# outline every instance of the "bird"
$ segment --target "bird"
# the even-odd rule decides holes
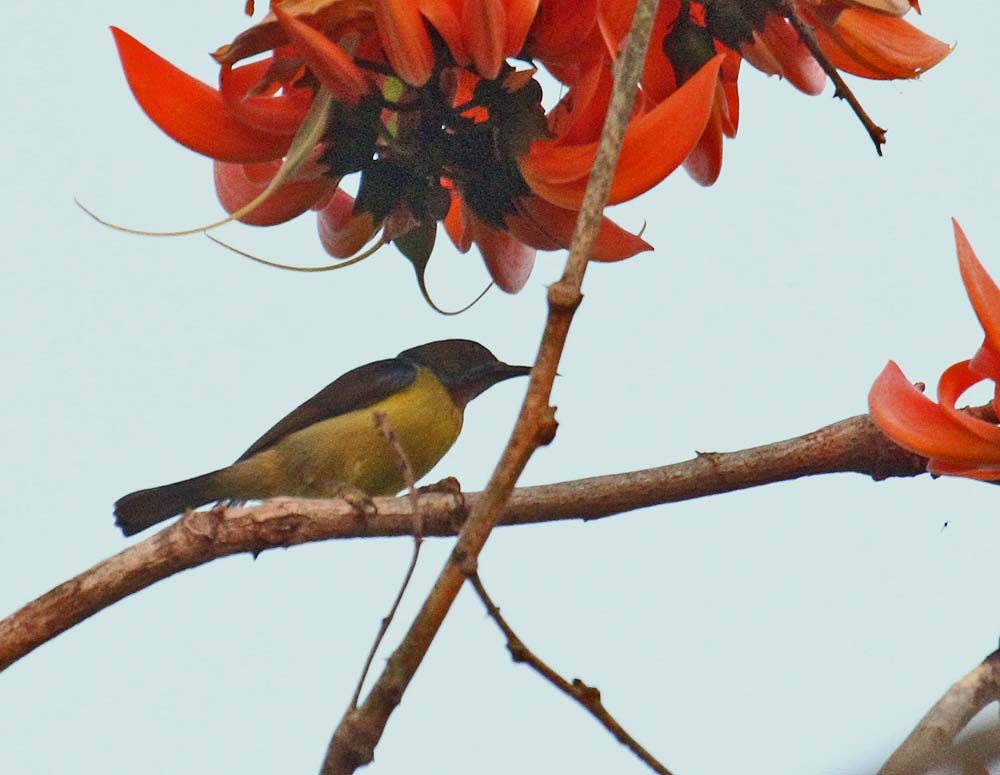
[[[529,374],[532,367],[512,365],[500,361],[485,346],[467,339],[447,339],[413,347],[392,358],[375,361],[346,372],[280,420],[248,448],[232,465],[183,481],[133,492],[118,499],[113,507],[117,525],[127,537],[177,515],[210,503],[261,500],[277,496],[332,497],[360,489],[366,496],[393,495],[406,486],[398,454],[376,425],[376,413],[383,413],[411,465],[415,480],[427,473],[455,443],[462,428],[466,404],[500,381]]]

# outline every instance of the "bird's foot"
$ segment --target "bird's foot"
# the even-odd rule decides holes
[[[460,482],[454,477],[449,476],[433,484],[422,486],[418,488],[418,493],[435,493],[457,495],[461,494],[462,490]]]
[[[353,485],[341,483],[337,485],[330,493],[330,497],[342,499],[348,503],[354,510],[357,516],[362,520],[366,520],[369,515],[373,515],[378,512],[371,497],[363,490]]]

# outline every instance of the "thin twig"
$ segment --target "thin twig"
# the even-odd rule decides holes
[[[798,16],[791,2],[783,0],[780,8],[803,43],[835,86],[834,96],[846,101],[863,125],[874,144],[878,155],[882,156],[882,146],[886,141],[886,130],[876,124],[867,113],[837,69],[830,61],[820,46],[811,27]]]
[[[638,0],[627,46],[616,64],[615,82],[595,160],[576,225],[563,277],[548,289],[549,312],[525,399],[510,439],[481,499],[476,502],[449,558],[414,621],[362,705],[346,714],[332,735],[321,770],[322,775],[348,775],[373,760],[375,748],[395,707],[399,704],[468,575],[476,569],[477,558],[502,513],[520,475],[535,449],[553,439],[557,425],[548,399],[574,312],[582,300],[581,285],[601,222],[634,100],[659,0]]]
[[[581,679],[575,679],[571,682],[566,680],[530,650],[512,629],[488,594],[478,574],[473,572],[469,579],[490,616],[505,635],[508,649],[514,662],[525,663],[558,689],[581,705],[621,743],[629,749],[655,772],[661,775],[671,775],[670,771],[658,761],[624,729],[603,705],[599,690],[586,684]]]
[[[1000,649],[990,654],[984,661],[953,685],[949,689],[921,720],[912,732],[880,769],[878,775],[915,775],[926,772],[947,756],[949,750],[956,737],[981,710],[991,703],[1000,700]],[[997,753],[995,734],[993,754]]]
[[[414,513],[409,496],[400,498],[373,498],[370,513],[360,513],[358,505],[345,500],[275,498],[253,507],[193,511],[149,537],[104,560],[30,602],[0,622],[0,671],[47,641],[124,598],[176,573],[228,556],[331,539],[412,536]],[[571,519],[594,520],[645,507],[720,494],[806,476],[852,471],[878,479],[915,476],[925,473],[927,460],[901,449],[879,431],[867,415],[859,415],[794,438],[736,452],[702,453],[690,460],[659,467],[514,490],[498,524],[523,525]],[[419,502],[424,536],[452,536],[484,497],[483,493],[422,493]],[[996,420],[986,407],[972,410],[979,417]]]
[[[379,629],[367,656],[349,705],[349,709],[356,708],[373,660],[396,613],[415,571],[423,541],[423,530],[419,497],[415,481],[414,470],[408,456],[403,448],[395,431],[392,427],[385,412],[374,412],[376,426],[394,452],[406,485],[413,517],[413,534],[414,544],[409,565],[399,590],[388,613],[381,621]]]

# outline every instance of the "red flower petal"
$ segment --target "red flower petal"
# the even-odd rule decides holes
[[[1000,290],[977,258],[967,238],[957,221],[952,219],[960,271],[967,293],[986,336],[986,344],[995,352],[1000,353]]]
[[[979,374],[997,383],[997,390],[1000,391],[1000,353],[986,342],[983,343],[970,362],[970,367]]]
[[[186,74],[120,29],[111,28],[128,83],[138,103],[154,123],[174,140],[197,152],[222,161],[240,163],[268,161],[282,157],[291,143],[292,135],[280,135],[264,132],[241,121],[229,110],[219,92],[202,82]]]
[[[535,260],[536,250],[524,244],[505,231],[494,229],[470,212],[469,221],[474,240],[479,248],[491,276],[498,287],[509,293],[515,293],[522,289],[530,275]]]
[[[871,12],[864,9],[847,8],[838,16],[835,25],[824,24],[800,5],[802,18],[812,25],[817,39],[825,54],[838,69],[866,78],[879,79],[913,78],[937,64],[951,52],[951,46],[922,32],[902,19]]]
[[[338,188],[330,201],[318,214],[317,224],[320,240],[327,253],[336,258],[345,259],[354,256],[368,243],[378,230],[379,225],[375,223],[370,213],[353,214],[355,199],[342,190]]]
[[[530,31],[530,55],[543,60],[559,57],[572,53],[584,44],[595,26],[599,0],[546,0],[540,4],[536,3],[537,8]]]
[[[415,86],[422,86],[427,82],[433,69],[434,59],[432,43],[416,3],[411,0],[372,0],[372,7],[383,47],[394,70],[404,81]]]
[[[987,461],[1000,466],[1000,446],[990,444],[954,421],[948,413],[913,386],[894,362],[890,361],[875,381],[869,393],[869,407],[872,418],[882,431],[901,446],[926,457],[957,463],[976,464]]]
[[[275,5],[272,10],[298,52],[320,82],[338,101],[355,106],[369,89],[363,72],[338,45],[326,37],[323,33],[284,11],[280,5]]]
[[[717,86],[716,97],[708,123],[700,139],[683,163],[686,171],[699,185],[708,186],[715,183],[721,171],[723,151],[723,130],[722,113],[724,109],[725,96],[720,82]]]
[[[540,0],[505,0],[506,10],[506,33],[504,45],[504,56],[513,57],[520,54],[525,44],[525,40],[539,10]],[[577,13],[584,13],[586,9],[578,8]]]
[[[422,14],[441,36],[458,65],[462,67],[468,66],[471,60],[463,35],[463,25],[461,18],[462,9],[460,6],[461,0],[430,0],[421,3],[420,9]]]
[[[504,48],[506,33],[506,13],[503,0],[465,0],[462,19],[465,40],[478,73],[488,80],[495,79],[499,73],[500,67],[504,60]]]
[[[769,74],[775,74],[788,79],[791,84],[804,93],[814,95],[822,93],[826,83],[826,75],[818,63],[787,20],[775,14],[768,14],[764,27],[759,36],[755,33],[753,43],[743,47],[741,51],[754,66]]]
[[[227,64],[220,69],[220,92],[229,110],[239,120],[251,127],[271,133],[282,135],[294,135],[307,112],[312,95],[304,90],[297,90],[291,93],[268,97],[246,96],[260,78],[252,78],[254,73],[264,74],[269,60],[233,69]]]
[[[562,208],[536,196],[521,197],[517,202],[517,207],[520,214],[530,225],[545,235],[552,243],[565,248],[569,247],[579,213],[575,210]],[[602,222],[590,259],[603,262],[611,262],[625,259],[644,251],[651,250],[651,246],[640,237],[620,227],[609,218],[603,217]],[[515,228],[516,222],[511,220],[508,225]],[[551,249],[544,245],[535,245],[543,249]],[[519,238],[523,236],[515,232]],[[533,239],[529,244],[535,244]]]
[[[718,74],[724,55],[716,55],[669,98],[648,112],[631,120],[626,134],[609,199],[609,204],[627,201],[652,188],[679,166],[692,150],[704,131],[712,108]],[[581,146],[559,146],[547,140],[533,143],[531,150],[520,161],[521,173],[533,191],[553,203],[568,208],[579,208],[597,149],[597,142]]]
[[[330,193],[330,182],[322,177],[314,179],[289,182],[279,188],[263,202],[238,220],[249,225],[267,226],[285,222],[294,218],[309,209],[322,197]],[[218,198],[227,212],[233,213],[246,205],[262,193],[281,166],[280,161],[248,165],[232,164],[216,161],[214,165],[214,177]]]
[[[992,457],[1000,465],[1000,427],[974,417],[958,409],[955,404],[964,392],[986,378],[971,369],[969,361],[963,361],[948,368],[942,375],[938,384],[938,400],[942,408],[957,424],[961,425],[970,433],[989,443],[993,450]]]
[[[468,219],[463,201],[451,185],[445,182],[445,186],[448,190],[451,198],[449,210],[444,220],[444,224],[446,231],[459,253],[465,253],[471,248],[472,238],[468,225]]]

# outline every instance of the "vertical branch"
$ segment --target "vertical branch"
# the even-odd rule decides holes
[[[362,705],[347,712],[332,736],[321,771],[323,775],[346,775],[374,759],[374,750],[393,711],[419,667],[454,600],[469,574],[475,571],[479,554],[501,514],[519,477],[535,449],[553,439],[557,427],[549,400],[558,363],[562,354],[574,312],[582,299],[581,287],[590,255],[597,237],[631,111],[659,0],[638,0],[626,49],[616,64],[615,83],[597,153],[575,229],[563,277],[550,287],[548,295],[549,312],[526,397],[512,434],[483,496],[478,500],[436,582],[399,647],[395,651]]]

